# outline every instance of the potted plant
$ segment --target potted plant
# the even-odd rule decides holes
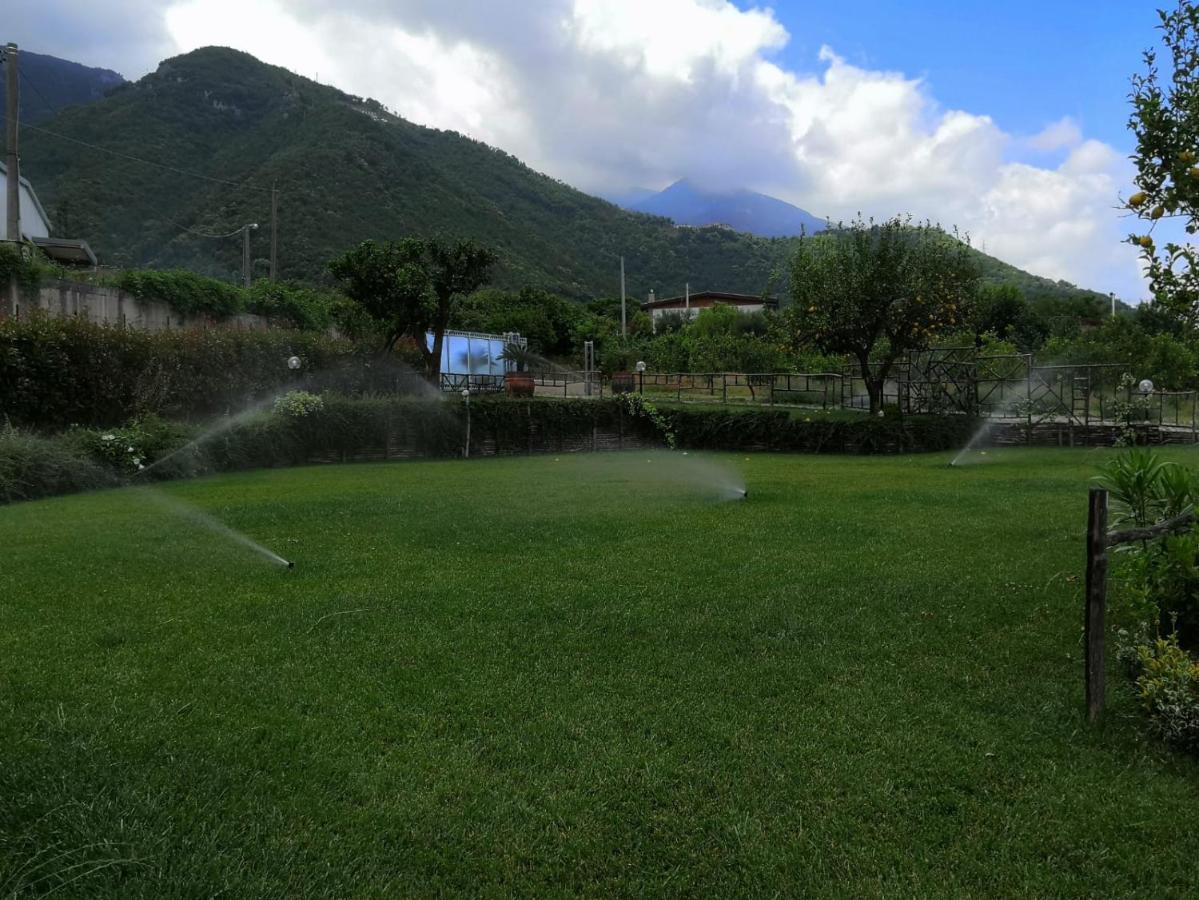
[[[534,395],[535,386],[533,378],[528,369],[535,356],[526,346],[514,343],[508,343],[505,347],[499,358],[512,364],[513,370],[505,373],[505,388],[508,395],[515,397],[530,397]]]

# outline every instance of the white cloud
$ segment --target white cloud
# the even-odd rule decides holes
[[[638,186],[660,187],[682,176],[713,187],[745,186],[771,193],[833,218],[903,212],[957,226],[994,254],[1031,271],[1136,298],[1144,292],[1131,249],[1119,242],[1123,231],[1115,205],[1119,188],[1129,183],[1127,165],[1109,146],[1086,140],[1078,123],[1066,117],[1032,137],[1012,137],[983,113],[941,108],[931,85],[897,72],[874,71],[849,64],[826,47],[809,73],[787,70],[775,58],[789,36],[768,8],[742,9],[727,0],[349,0],[336,6],[317,0],[175,0],[164,15],[166,31],[178,52],[209,44],[229,45],[358,94],[375,97],[414,122],[455,129],[498,146],[545,172],[596,193]],[[1060,154],[1056,165],[1011,161],[1016,150],[1042,161],[1047,153]]]
[[[1080,127],[1076,121],[1068,116],[1046,126],[1042,131],[1028,140],[1029,147],[1042,152],[1050,152],[1056,150],[1075,147],[1083,141],[1083,135]]]

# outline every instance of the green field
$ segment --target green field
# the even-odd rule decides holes
[[[1088,729],[1081,711],[1081,586],[1086,485],[1104,451],[1007,451],[976,467],[948,469],[948,457],[719,456],[747,479],[749,501],[717,502],[689,458],[636,454],[345,466],[255,472],[166,486],[163,493],[214,514],[298,563],[289,573],[135,491],[113,491],[0,508],[0,895],[138,897],[400,896],[442,894],[977,896],[1184,896],[1199,884],[1199,766],[1145,739],[1129,693],[1113,670],[1113,709],[1103,729]]]

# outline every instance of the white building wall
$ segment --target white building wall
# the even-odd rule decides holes
[[[20,187],[20,215],[21,237],[25,239],[36,237],[49,237],[50,231],[49,223],[27,181],[22,180]],[[7,191],[2,183],[4,179],[4,167],[0,164],[0,239],[9,240],[7,233]]]

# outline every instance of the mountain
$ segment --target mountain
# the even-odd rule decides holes
[[[624,255],[630,297],[681,295],[684,287],[750,293],[762,292],[791,255],[794,239],[757,237],[721,226],[679,227],[666,218],[627,211],[530,169],[514,157],[457,133],[426,128],[404,121],[376,101],[352,96],[229,49],[205,48],[168,60],[139,81],[120,84],[100,100],[64,110],[40,128],[22,134],[22,170],[36,188],[58,234],[87,239],[105,266],[178,267],[235,280],[241,269],[241,235],[228,235],[248,222],[261,224],[251,235],[256,274],[266,273],[272,185],[278,186],[280,277],[315,282],[327,281],[327,261],[360,241],[440,233],[477,239],[499,252],[498,287],[539,287],[576,299],[619,294],[619,258]],[[1013,269],[1018,276],[1066,297],[1086,294]]]
[[[722,192],[704,191],[684,178],[658,193],[630,204],[630,209],[668,218],[680,225],[695,226],[724,225],[736,230],[764,237],[790,237],[804,233],[813,234],[826,228],[827,223],[802,209],[778,199],[744,189]]]
[[[361,241],[440,232],[476,238],[500,252],[499,285],[536,286],[577,298],[619,293],[619,256],[625,256],[629,295],[682,291],[685,282],[741,292],[760,292],[787,251],[786,244],[719,229],[679,229],[667,220],[629,212],[534,171],[512,156],[456,133],[425,128],[400,119],[376,101],[351,96],[232,50],[208,47],[163,62],[153,74],[120,87],[96,103],[67,110],[45,126],[54,135],[31,130],[22,137],[23,174],[31,179],[59,232],[87,239],[106,266],[179,266],[226,278],[241,271],[241,241],[236,237],[212,238],[252,221],[263,226],[252,233],[254,257],[268,256],[271,184],[279,188],[279,262],[281,277],[321,281],[329,259]]]
[[[126,82],[119,73],[106,69],[89,67],[53,56],[38,54],[22,49],[19,58],[19,68],[21,75],[21,121],[35,125],[50,119],[65,108],[91,103],[101,99],[111,90]],[[0,85],[5,81],[0,76]]]

